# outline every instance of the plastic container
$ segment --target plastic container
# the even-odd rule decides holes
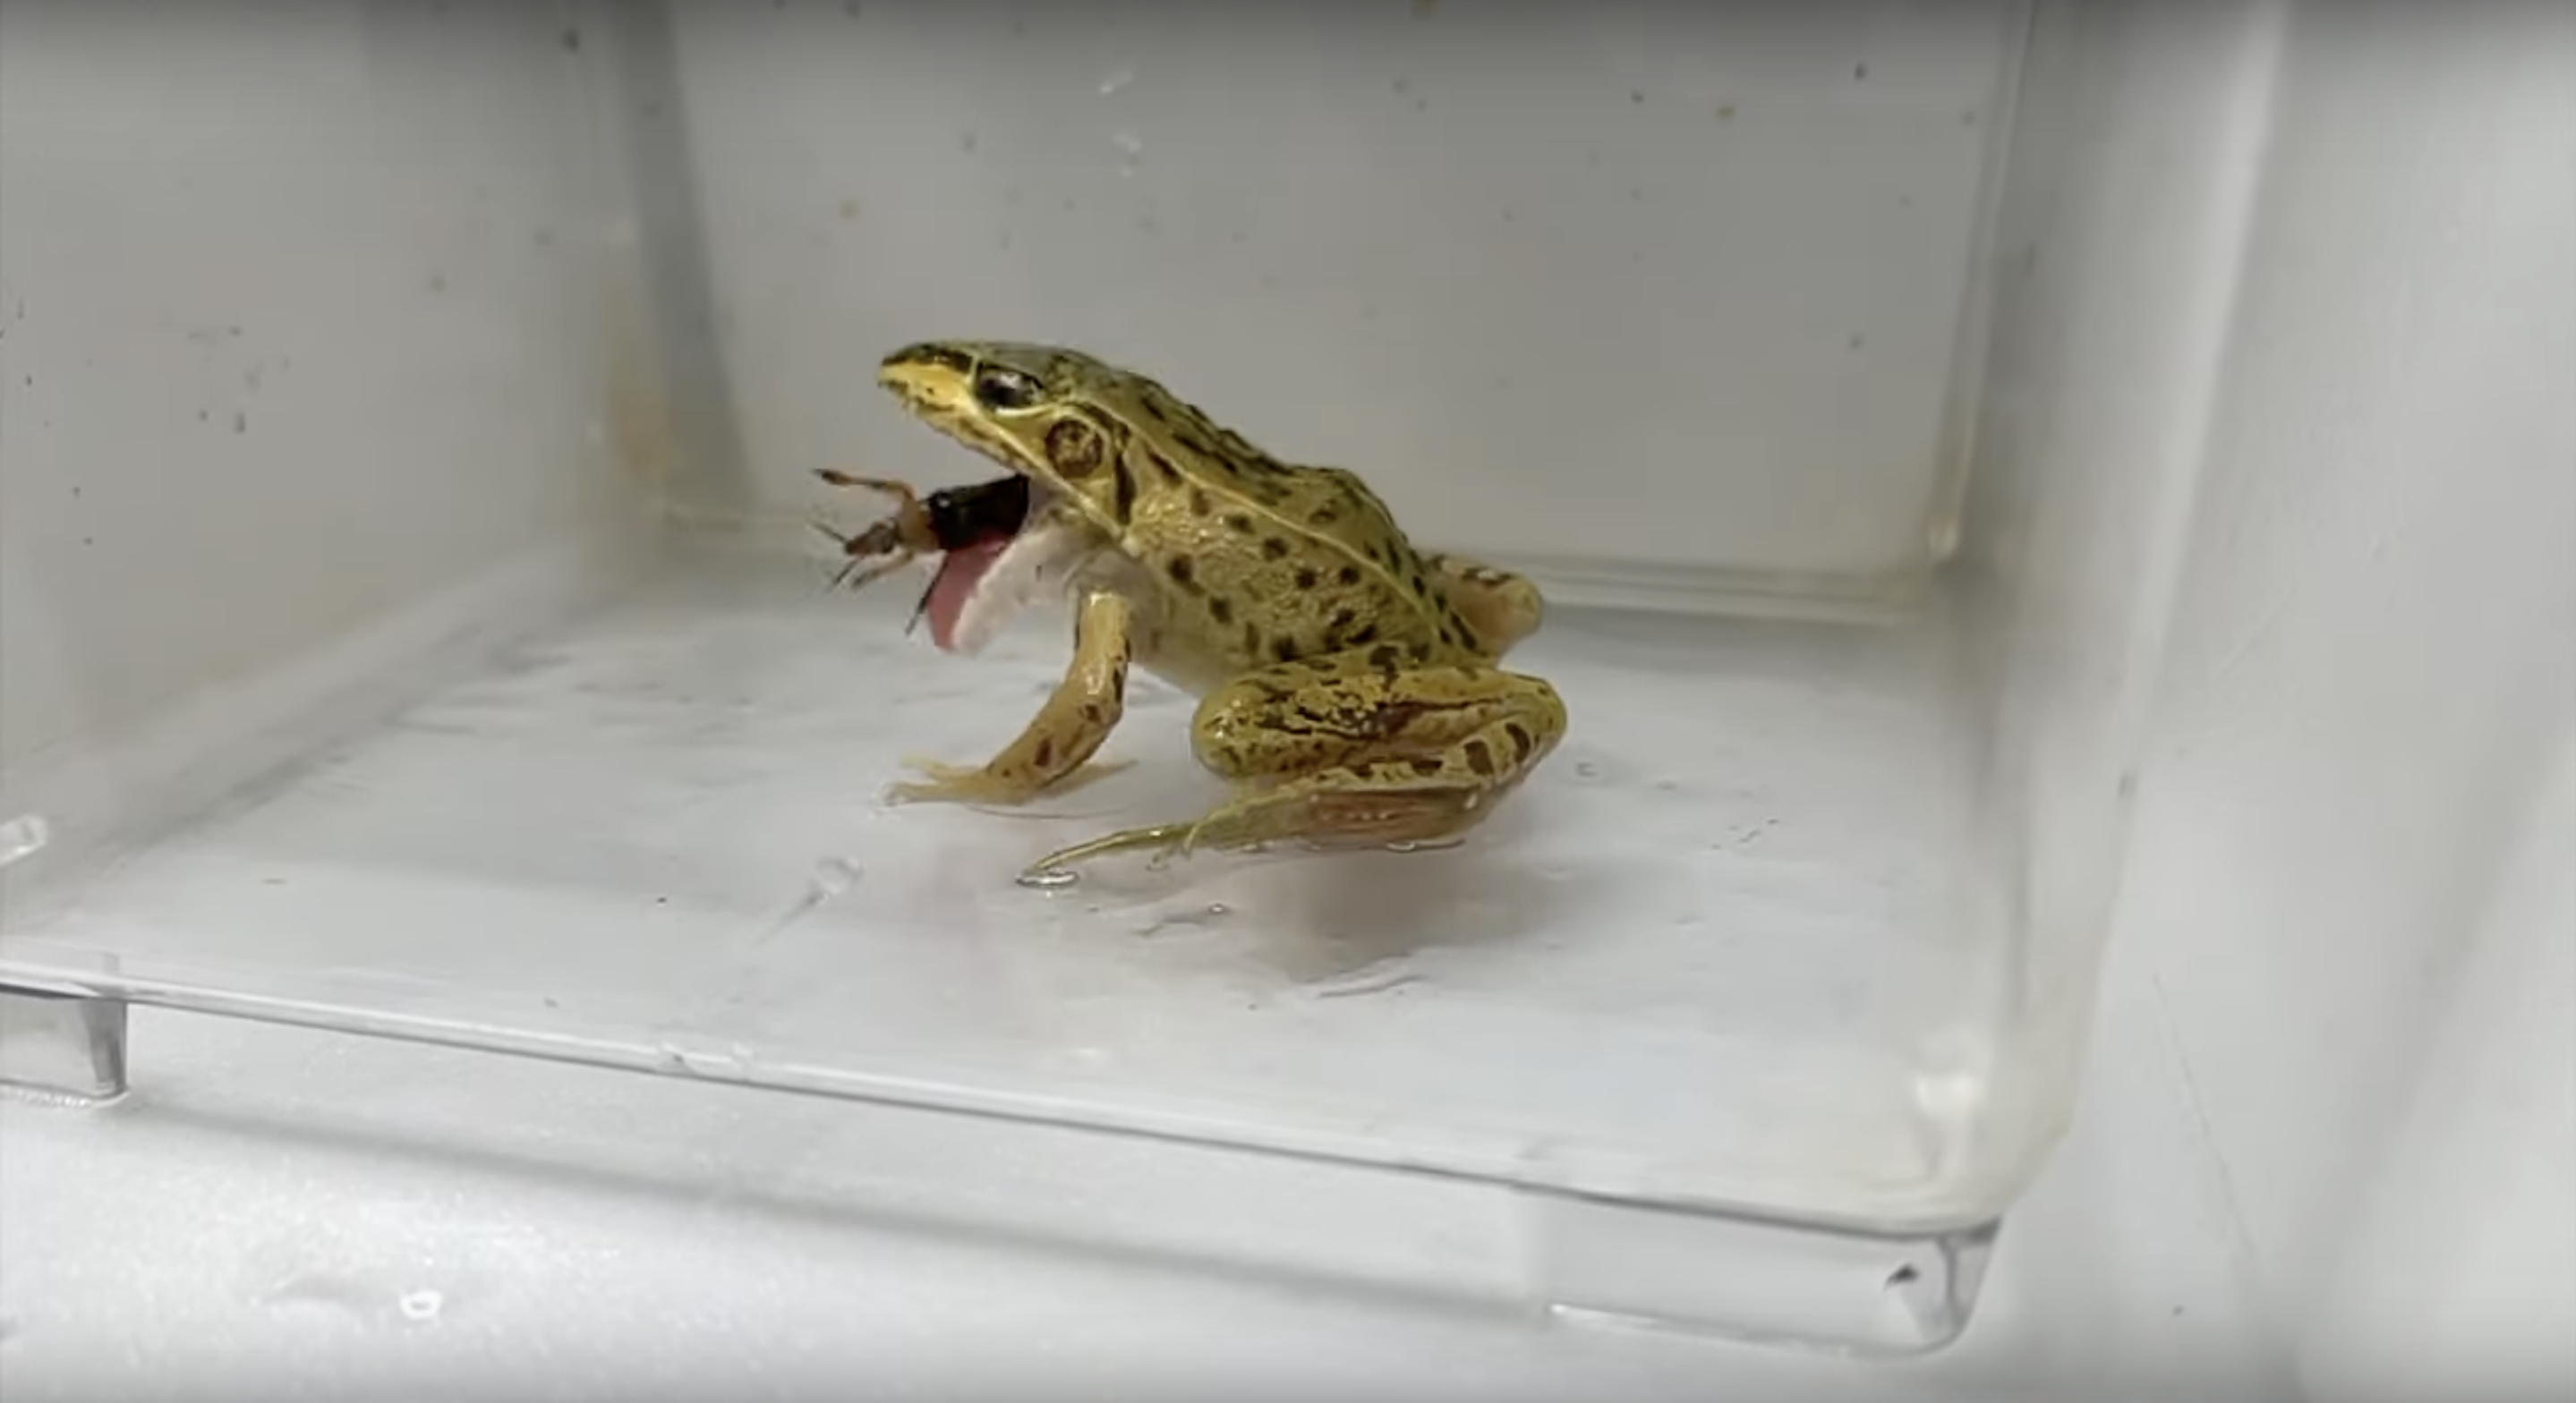
[[[139,7],[12,2],[0,51],[0,589],[7,855],[0,947],[17,1080],[102,1096],[124,1088],[123,1007],[153,1003],[1138,1138],[1171,1153],[1287,1157],[1504,1199],[1527,1304],[1874,1349],[1938,1345],[1965,1322],[1988,1241],[2068,1118],[2120,856],[2136,737],[2170,597],[2272,60],[2272,11],[2205,12],[2156,39],[2134,8],[1958,4],[1288,7],[346,3]],[[905,631],[919,576],[838,592],[817,514],[856,528],[884,504],[816,483],[825,468],[955,486],[994,475],[873,385],[881,356],[941,336],[1062,342],[1147,373],[1280,458],[1358,471],[1420,544],[1528,573],[1552,607],[1507,665],[1551,681],[1572,718],[1564,743],[1461,844],[1104,863],[1054,888],[1014,880],[1038,854],[1117,826],[1194,816],[1224,791],[1191,757],[1187,696],[1141,673],[1105,754],[1129,769],[1018,811],[883,803],[909,755],[980,763],[1027,722],[1067,664],[1067,628],[1041,609],[971,659]]]

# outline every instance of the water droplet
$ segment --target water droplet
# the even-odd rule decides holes
[[[1205,929],[1226,920],[1231,914],[1231,908],[1222,903],[1211,903],[1202,908],[1191,910],[1169,910],[1151,913],[1143,923],[1135,927],[1133,933],[1139,936],[1150,936],[1175,928],[1190,928]]]
[[[1131,132],[1121,131],[1112,135],[1112,142],[1122,154],[1130,158],[1139,157],[1144,148],[1141,139]]]
[[[1422,981],[1422,976],[1407,968],[1400,956],[1377,962],[1320,982],[1310,987],[1311,997],[1318,999],[1335,999],[1380,994]]]
[[[815,866],[812,879],[817,894],[825,899],[844,892],[860,878],[862,871],[855,863],[843,858],[834,857],[821,860]]]
[[[1070,887],[1080,882],[1079,875],[1072,870],[1061,868],[1050,868],[1020,873],[1015,880],[1022,887],[1040,890],[1058,890]]]
[[[1392,853],[1405,854],[1453,850],[1464,845],[1463,837],[1430,841],[1402,841],[1385,844],[1385,850]]]
[[[50,841],[50,825],[41,815],[27,814],[0,824],[0,868],[15,863],[43,849]]]
[[[1132,83],[1134,79],[1133,69],[1122,68],[1103,79],[1098,88],[1099,94],[1105,97],[1113,95]]]
[[[444,1301],[442,1293],[433,1289],[424,1289],[407,1293],[400,1299],[399,1306],[405,1318],[416,1323],[425,1323],[437,1320],[443,1309]]]

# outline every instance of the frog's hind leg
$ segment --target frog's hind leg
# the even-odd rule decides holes
[[[1031,866],[1044,872],[1115,851],[1150,848],[1185,854],[1199,848],[1230,850],[1277,842],[1339,847],[1429,843],[1451,838],[1479,823],[1556,746],[1567,725],[1566,709],[1552,686],[1540,679],[1478,664],[1390,668],[1384,648],[1368,655],[1349,655],[1262,670],[1209,695],[1200,707],[1194,732],[1200,760],[1237,783],[1233,799],[1197,820],[1127,830],[1053,853]]]
[[[1490,657],[1499,658],[1539,628],[1545,616],[1544,600],[1535,584],[1525,577],[1456,554],[1430,553],[1423,556],[1435,582]]]

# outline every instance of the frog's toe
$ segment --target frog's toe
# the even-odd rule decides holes
[[[994,772],[984,767],[955,765],[923,758],[908,757],[905,764],[922,778],[897,782],[888,786],[886,796],[897,803],[953,802],[1015,805],[1035,796],[1036,789],[1024,780]]]
[[[1040,796],[1066,793],[1124,768],[1132,762],[1089,762],[1072,772],[1050,781],[1039,774],[1017,774],[984,766],[960,766],[920,757],[908,757],[905,764],[923,777],[916,781],[900,781],[888,786],[887,797],[897,803],[944,802],[1016,807]]]

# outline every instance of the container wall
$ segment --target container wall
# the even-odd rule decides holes
[[[2432,1397],[2549,1398],[2576,1393],[2576,1352],[2568,1349],[2564,1324],[2576,1315],[2576,1285],[2565,1270],[2564,1247],[2576,1237],[2576,973],[2576,747],[2576,716],[2561,724],[2553,754],[2534,768],[2545,777],[2474,925],[2454,933],[2469,942],[2452,992],[2396,1115],[2395,1131],[2340,1229],[2330,1264],[2300,1286],[2297,1341],[2311,1400],[2339,1403]]]
[[[2428,1061],[2450,1020],[2482,1016],[2453,1000],[2576,695],[2576,272],[2576,17],[2564,4],[2492,3],[2445,7],[2305,3],[2289,13],[2263,160],[2146,759],[2120,936],[2148,962],[2257,1268],[2292,1326],[2331,1291],[2376,1166],[2436,1151],[2391,1139],[2454,1051]],[[2520,1152],[2458,1123],[2460,1167]],[[2355,1271],[2407,1271],[2383,1251],[2353,1259]],[[2493,1220],[2459,1224],[2464,1235],[2501,1231]],[[2426,1279],[2428,1310],[2449,1284]]]
[[[914,339],[963,335],[1070,341],[1149,371],[1277,455],[1360,470],[1423,541],[1544,568],[1558,585],[1872,595],[1913,583],[1946,546],[1975,380],[1979,254],[2022,19],[2020,0],[1819,5],[1184,7],[1156,4],[675,5],[678,69],[718,329],[757,499],[791,521],[812,506],[811,471],[833,465],[936,479],[972,470],[872,390],[875,360]]]
[[[1969,921],[2011,933],[2019,943],[1996,1044],[1965,1036],[1950,1056],[1994,1075],[1977,1123],[2032,1143],[1984,1146],[1982,1165],[2028,1166],[2070,1112],[2105,939],[2113,920],[2140,744],[2205,467],[2272,98],[2282,6],[2064,1],[2036,7],[1994,253],[1993,337],[1957,580],[1966,644],[1963,672],[1981,718],[1979,824],[1992,860]]]
[[[1,765],[19,811],[42,809],[71,837],[142,790],[199,775],[209,793],[308,741],[309,702],[397,672],[469,624],[525,614],[581,575],[579,545],[641,494],[617,453],[653,400],[632,317],[631,226],[601,109],[602,59],[574,8],[460,3],[87,4],[8,0],[0,25],[0,510],[0,648]]]

